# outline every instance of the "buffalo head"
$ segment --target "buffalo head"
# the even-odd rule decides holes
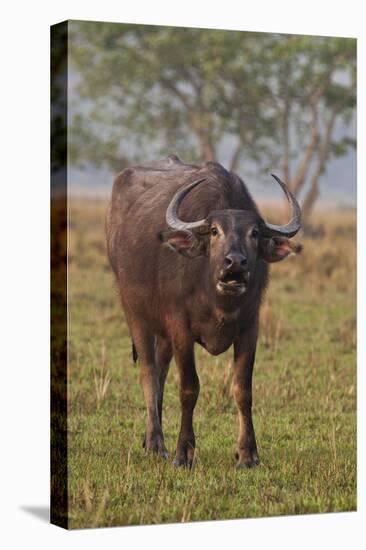
[[[202,179],[193,182],[178,191],[171,200],[166,212],[166,221],[170,229],[162,234],[162,240],[179,253],[190,258],[205,255],[209,258],[211,280],[216,290],[219,295],[240,295],[246,292],[255,274],[257,261],[277,262],[283,259],[291,253],[300,252],[301,246],[292,243],[289,239],[297,233],[301,226],[301,212],[297,200],[287,187],[278,177],[273,175],[285,193],[291,207],[291,220],[285,225],[275,225],[266,223],[260,215],[254,210],[214,210],[204,219],[192,222],[183,222],[178,215],[178,210],[185,196],[196,186],[206,180]]]

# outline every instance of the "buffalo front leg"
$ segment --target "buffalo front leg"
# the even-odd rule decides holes
[[[193,428],[193,413],[198,398],[200,386],[198,377],[195,366],[193,344],[185,346],[174,346],[174,355],[178,370],[180,383],[181,421],[181,425],[177,445],[175,458],[173,463],[177,466],[184,466],[190,468],[192,467],[195,453],[195,436]]]
[[[258,329],[257,322],[252,329],[238,337],[234,343],[234,362],[233,393],[239,416],[239,431],[238,446],[236,456],[238,460],[237,465],[238,468],[252,468],[260,463],[257,450],[254,428],[252,418],[252,376],[255,358]]]
[[[144,441],[145,450],[157,453],[167,459],[168,454],[164,442],[164,438],[159,415],[160,382],[158,369],[155,361],[154,336],[139,328],[134,327],[133,334],[133,338],[140,361],[140,382],[142,387],[146,405],[147,419]]]

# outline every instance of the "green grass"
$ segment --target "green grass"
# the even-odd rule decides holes
[[[103,226],[104,205],[88,203],[72,205],[71,217],[69,280],[68,458],[69,518],[71,528],[254,517],[356,510],[355,246],[354,241],[354,220],[344,215],[335,218],[323,239],[303,239],[305,250],[302,257],[292,258],[272,268],[272,278],[262,312],[261,331],[254,374],[254,422],[262,465],[254,470],[236,471],[234,455],[238,427],[236,410],[230,393],[231,351],[214,358],[198,347],[196,355],[201,391],[195,414],[197,461],[193,471],[177,469],[169,462],[144,453],[142,446],[145,418],[145,407],[138,379],[138,367],[132,364],[130,339],[120,306],[116,287],[105,256]],[[179,425],[180,410],[175,366],[173,362],[167,381],[163,419],[166,444],[173,458]],[[350,226],[349,232],[338,230]]]

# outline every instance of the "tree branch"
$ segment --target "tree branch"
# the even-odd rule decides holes
[[[336,107],[332,112],[326,127],[324,139],[318,155],[318,159],[314,173],[311,182],[309,190],[302,206],[302,212],[303,220],[306,221],[310,214],[314,204],[319,194],[319,179],[325,167],[325,164],[329,154],[333,130],[336,118],[341,107]]]
[[[311,110],[311,137],[309,142],[305,149],[302,159],[299,164],[295,174],[290,182],[289,169],[289,149],[288,138],[289,140],[288,129],[284,128],[284,173],[285,181],[289,182],[289,186],[294,193],[298,194],[304,185],[310,166],[313,157],[319,140],[318,119],[318,104],[329,83],[335,67],[334,63],[329,65],[327,72],[322,80],[310,93],[307,100],[309,102]],[[286,124],[286,114],[288,115],[285,110],[284,117],[284,125]]]
[[[233,171],[237,170],[237,169],[239,162],[241,153],[246,140],[246,126],[243,120],[241,120],[239,124],[239,136],[236,147],[235,148],[231,158],[230,165],[230,170]]]
[[[312,117],[311,134],[311,138],[305,150],[305,152],[297,170],[290,184],[290,187],[295,194],[298,194],[303,186],[317,145],[319,140],[318,121],[318,115],[316,103],[312,103],[311,106]]]
[[[191,113],[193,109],[189,102],[187,97],[177,88],[175,84],[167,78],[161,75],[160,80],[164,87],[173,93],[182,103],[189,113]]]
[[[282,120],[282,128],[284,144],[283,159],[283,177],[285,182],[288,183],[290,179],[289,163],[290,159],[289,133],[289,131],[290,104],[288,94],[286,94],[284,105],[283,115]]]
[[[187,111],[192,129],[196,135],[200,148],[202,160],[209,161],[216,160],[216,153],[215,148],[212,142],[210,129],[208,124],[204,122],[204,118],[209,116],[208,113],[203,113],[202,109],[197,111],[191,104],[186,96],[177,87],[171,80],[163,76],[161,76],[160,80],[164,87],[175,95],[181,102]],[[199,97],[197,97],[197,103],[202,104]]]

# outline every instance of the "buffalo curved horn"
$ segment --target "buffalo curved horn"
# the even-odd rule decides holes
[[[286,195],[287,198],[291,207],[291,218],[289,222],[285,225],[278,225],[270,224],[265,222],[261,228],[261,233],[270,236],[280,236],[293,237],[299,230],[301,226],[301,210],[299,205],[294,195],[288,188],[285,183],[280,180],[275,174],[271,174],[273,178],[277,181]]]
[[[191,230],[200,227],[205,223],[205,219],[200,220],[192,222],[185,222],[179,219],[178,215],[178,211],[181,204],[185,196],[196,186],[202,182],[206,180],[206,178],[202,178],[192,183],[177,191],[173,197],[166,211],[166,223],[172,228],[176,230]]]

